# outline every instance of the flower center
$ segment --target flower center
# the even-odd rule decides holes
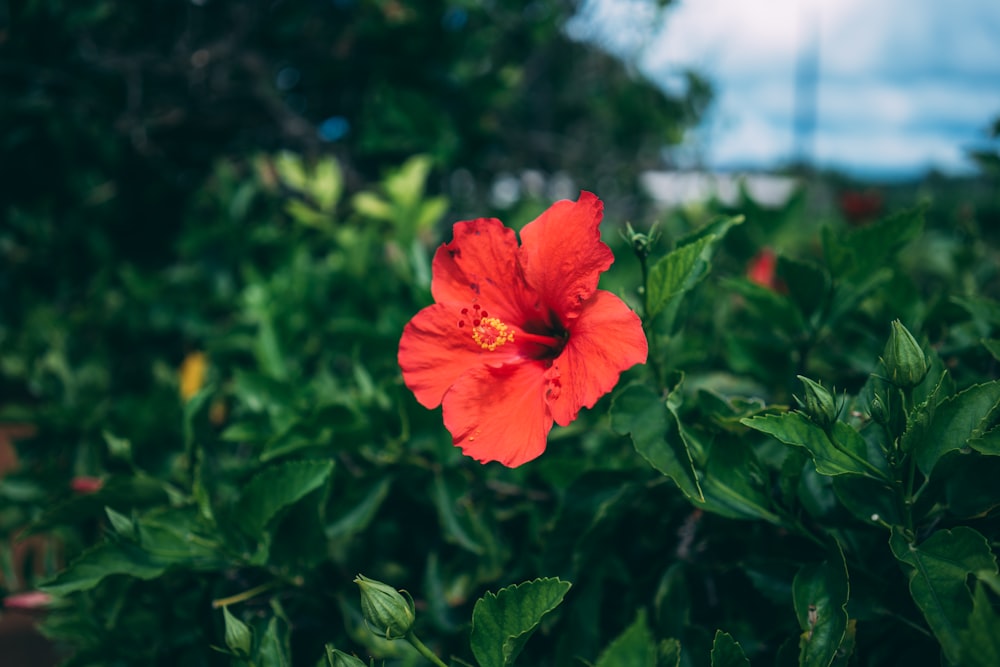
[[[472,333],[474,341],[484,349],[492,351],[506,343],[514,340],[514,333],[507,325],[497,318],[493,317],[481,318],[479,325],[473,326]]]
[[[482,348],[488,351],[493,351],[505,344],[514,340],[514,332],[508,325],[498,318],[491,316],[477,304],[472,309],[464,308],[460,311],[464,318],[458,322],[458,328],[464,328],[466,324],[465,316],[471,318],[471,331],[473,340]]]

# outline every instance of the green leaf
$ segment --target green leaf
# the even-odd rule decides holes
[[[611,410],[611,425],[613,430],[622,435],[630,435],[636,451],[654,468],[674,481],[684,494],[692,499],[705,501],[688,445],[683,436],[676,416],[667,407],[665,401],[647,385],[630,385],[613,399]]]
[[[97,492],[71,498],[50,508],[30,526],[30,534],[41,532],[55,526],[77,524],[82,521],[99,517],[107,506],[138,508],[167,502],[167,494],[164,483],[154,478],[140,474],[133,476],[115,476],[108,479]]]
[[[783,283],[787,286],[789,298],[795,305],[803,316],[809,317],[820,310],[829,294],[830,284],[826,272],[813,263],[791,258],[782,255],[778,257],[777,274],[783,279]]]
[[[389,475],[385,475],[378,480],[358,503],[342,514],[325,528],[325,534],[328,539],[344,538],[349,537],[362,530],[368,525],[387,496],[392,484],[393,478]]]
[[[356,211],[362,215],[378,220],[392,221],[394,217],[395,211],[391,204],[372,192],[363,191],[356,194],[351,201]]]
[[[144,580],[152,580],[163,574],[171,563],[158,558],[129,542],[107,542],[88,548],[53,578],[43,583],[39,588],[53,595],[61,596],[78,591],[92,589],[108,576],[120,574]]]
[[[973,386],[953,396],[944,399],[933,412],[923,437],[912,443],[912,452],[918,466],[925,475],[929,475],[936,463],[946,452],[961,449],[970,445],[970,441],[981,437],[992,424],[991,420],[994,412],[1000,404],[1000,382],[994,381]]]
[[[1000,361],[1000,339],[985,339],[981,342],[988,351],[996,360]]]
[[[43,585],[44,590],[56,595],[64,595],[72,592],[94,588],[106,577],[121,574],[144,580],[155,579],[172,567],[184,567],[196,570],[209,570],[221,566],[222,558],[218,545],[207,538],[194,538],[198,526],[196,509],[192,507],[155,510],[134,522],[137,541],[120,540],[101,543],[84,551],[62,571]]]
[[[836,278],[859,278],[873,273],[878,269],[884,267],[891,255],[904,245],[918,236],[924,224],[924,211],[921,206],[894,214],[872,225],[856,228],[845,234],[836,234],[828,227],[823,228],[823,243],[828,265]]]
[[[729,279],[722,282],[724,288],[741,296],[749,309],[761,319],[785,334],[789,338],[797,335],[805,329],[805,324],[799,309],[789,297],[773,290],[745,279]]]
[[[694,499],[694,503],[706,510],[724,516],[737,519],[761,519],[780,526],[780,518],[768,509],[771,505],[768,489],[769,481],[753,451],[742,442],[718,439],[710,446],[704,473],[700,482],[704,495],[704,502]]]
[[[658,646],[658,665],[661,667],[680,667],[681,661],[681,645],[678,639],[670,638],[661,641]]]
[[[304,460],[270,466],[255,476],[245,485],[237,507],[237,516],[240,523],[250,536],[260,539],[267,524],[283,509],[299,500],[312,491],[325,484],[333,469],[334,462],[330,460]]]
[[[990,430],[978,437],[973,438],[968,441],[968,445],[976,451],[986,455],[995,456],[1000,456],[1000,425]]]
[[[793,600],[797,618],[801,629],[799,663],[801,667],[828,667],[833,661],[845,637],[848,621],[846,606],[849,596],[848,575],[842,552],[838,548],[828,561],[803,567],[796,575],[793,581]]]
[[[231,614],[227,607],[223,606],[223,612],[225,628],[224,632],[226,645],[231,651],[242,658],[249,657],[252,647],[252,632],[251,628]]]
[[[707,257],[703,256],[717,237],[710,234],[691,243],[677,248],[656,262],[650,271],[646,287],[648,291],[646,317],[651,318],[658,314],[672,298],[690,289],[707,273]]]
[[[542,578],[503,588],[496,593],[489,592],[477,601],[473,611],[470,642],[473,653],[481,667],[505,667],[512,664],[538,626],[543,616],[560,604],[572,584],[555,578]]]
[[[984,330],[989,330],[1000,327],[1000,303],[995,300],[983,297],[975,296],[952,296],[951,301],[957,304],[966,310],[972,317],[975,322]]]
[[[444,475],[440,474],[435,476],[432,496],[440,518],[445,539],[477,555],[485,555],[487,551],[482,539],[486,531],[482,530],[479,522],[479,518],[472,514],[467,504],[460,502],[458,496],[465,491],[455,492]]]
[[[106,515],[115,533],[122,538],[131,541],[137,541],[138,537],[137,528],[132,518],[124,515],[116,511],[110,507],[106,507],[105,510]]]
[[[964,525],[948,530],[938,530],[919,545],[908,542],[900,530],[893,528],[890,538],[890,548],[897,559],[911,567],[909,574],[909,588],[914,601],[923,614],[934,635],[940,643],[948,661],[954,664],[962,664],[963,643],[963,631],[967,629],[970,615],[973,611],[973,598],[966,584],[967,576],[982,571],[994,574],[998,572],[996,560],[986,539],[978,532]]]
[[[714,637],[713,646],[710,654],[711,660],[711,667],[750,667],[750,663],[741,647],[731,635],[718,629]]]
[[[657,645],[647,623],[645,610],[640,610],[634,622],[609,644],[600,655],[593,667],[657,667]]]
[[[261,638],[256,664],[260,667],[291,667],[292,663],[291,656],[289,632],[286,622],[276,616],[271,618]]]
[[[741,420],[744,425],[761,432],[766,433],[789,445],[804,447],[811,455],[819,473],[825,475],[857,474],[886,479],[885,473],[867,460],[867,446],[864,440],[854,428],[843,422],[835,422],[830,435],[800,412],[763,415]]]
[[[1000,664],[1000,618],[987,596],[986,587],[980,583],[976,588],[973,598],[973,609],[969,616],[966,629],[958,633],[962,648],[962,667],[995,667]]]

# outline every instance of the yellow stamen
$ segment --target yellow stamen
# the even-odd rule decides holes
[[[492,351],[506,343],[514,340],[514,331],[510,329],[507,325],[497,318],[493,317],[486,317],[479,320],[479,323],[472,327],[472,335],[475,342],[485,350]]]

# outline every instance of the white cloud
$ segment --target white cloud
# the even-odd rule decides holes
[[[987,124],[1000,112],[1000,2],[988,0],[941,3],[897,0],[680,0],[666,9],[662,25],[649,14],[651,4],[638,0],[590,0],[581,15],[589,35],[618,54],[636,59],[645,73],[669,86],[681,70],[692,68],[705,74],[716,84],[716,106],[696,136],[708,145],[703,152],[711,166],[770,166],[791,160],[794,141],[796,69],[805,50],[818,54],[816,160],[855,170],[913,171],[931,165],[956,172],[969,168],[963,150],[982,137]]]

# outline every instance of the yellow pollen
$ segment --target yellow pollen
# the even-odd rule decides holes
[[[475,342],[485,350],[492,351],[506,343],[514,340],[514,331],[510,330],[508,326],[496,317],[487,317],[481,319],[478,325],[472,327],[472,335]]]

